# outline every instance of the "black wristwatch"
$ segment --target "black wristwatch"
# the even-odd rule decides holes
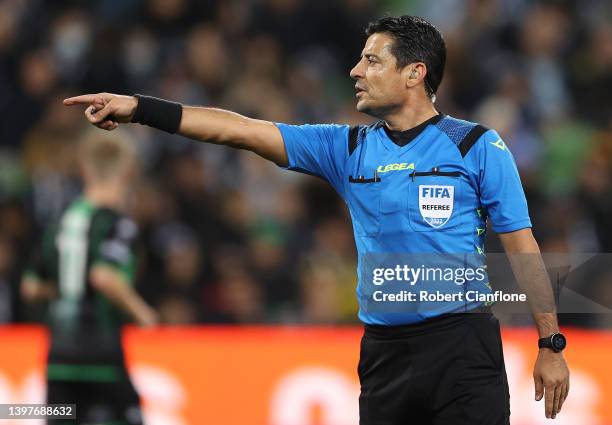
[[[565,349],[567,343],[566,339],[564,335],[560,333],[555,333],[548,337],[538,339],[538,348],[549,348],[558,353]]]

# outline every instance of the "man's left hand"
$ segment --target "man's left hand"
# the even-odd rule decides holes
[[[560,411],[569,391],[569,370],[562,353],[556,353],[548,348],[540,348],[536,362],[533,374],[535,386],[535,399],[538,401],[545,397],[545,417],[554,419]]]

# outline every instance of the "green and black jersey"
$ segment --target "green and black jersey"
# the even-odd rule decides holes
[[[123,217],[113,210],[94,206],[86,198],[80,198],[72,203],[57,221],[45,231],[41,248],[34,257],[29,271],[42,281],[56,286],[58,297],[50,302],[49,321],[52,337],[49,358],[49,375],[70,375],[70,365],[123,365],[120,331],[124,316],[122,312],[91,285],[88,278],[92,267],[99,264],[106,264],[125,276],[125,281],[132,284],[135,267],[135,257],[134,246],[138,228],[130,219]]]

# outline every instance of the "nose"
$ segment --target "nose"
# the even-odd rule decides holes
[[[361,68],[362,60],[361,60],[351,69],[350,73],[350,77],[356,80],[363,78],[363,73]]]

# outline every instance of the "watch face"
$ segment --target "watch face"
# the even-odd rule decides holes
[[[560,351],[564,349],[566,345],[566,341],[565,337],[561,334],[554,334],[552,338],[552,343],[553,349],[557,350],[555,351]]]

